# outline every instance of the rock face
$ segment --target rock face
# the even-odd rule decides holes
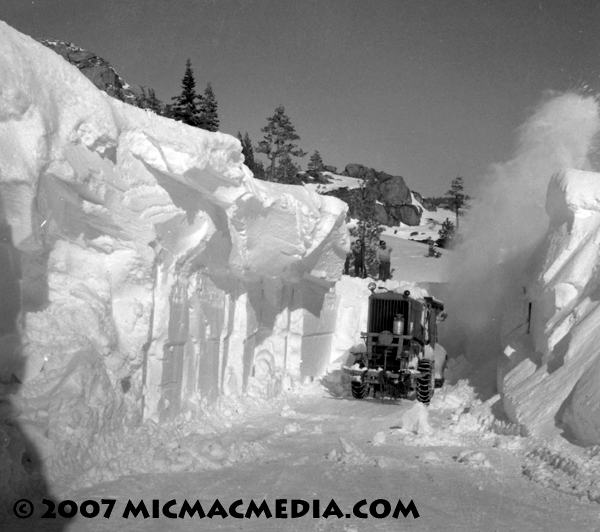
[[[78,68],[82,74],[86,77],[99,89],[114,97],[118,97],[124,101],[128,102],[133,100],[142,95],[141,89],[137,87],[133,87],[124,82],[109,63],[92,52],[87,51],[80,48],[71,43],[61,41],[49,40],[40,40],[39,42],[59,55],[68,62]]]
[[[516,323],[525,323],[531,315],[529,335],[522,328],[505,336],[506,351],[498,371],[498,385],[503,397],[505,411],[512,421],[519,423],[531,434],[550,435],[561,422],[581,442],[588,445],[600,443],[600,389],[597,385],[600,366],[598,346],[600,342],[600,303],[597,296],[600,286],[597,270],[600,236],[600,174],[570,170],[561,172],[553,177],[548,188],[546,210],[550,218],[550,228],[545,260],[538,278],[526,291],[522,299],[506,309],[507,327]]]
[[[392,219],[398,221],[392,225],[399,225],[398,222],[401,222],[409,226],[416,226],[420,225],[422,211],[415,205],[403,204],[405,205],[396,205],[389,207],[390,216]]]
[[[371,168],[367,168],[359,164],[350,164],[345,167],[345,171],[341,174],[351,177],[359,179],[375,178],[378,183],[378,200],[384,204],[396,205],[409,204],[412,202],[410,190],[401,176],[393,176],[383,172],[379,172]]]
[[[0,500],[17,499],[39,480],[31,473],[43,471],[53,479],[73,485],[83,472],[109,467],[122,472],[130,467],[117,457],[117,443],[135,426],[156,427],[186,419],[202,419],[202,413],[221,398],[248,394],[267,398],[318,372],[327,364],[336,308],[327,292],[341,273],[349,241],[345,223],[346,205],[303,188],[256,181],[242,161],[240,141],[229,135],[209,132],[144,111],[107,96],[52,51],[0,22],[0,66],[3,76],[0,110],[0,455]]]
[[[359,164],[350,164],[345,167],[343,175],[359,179],[373,178],[377,184],[377,193],[375,209],[377,220],[384,225],[397,226],[401,223],[412,226],[420,225],[421,210],[412,204],[411,192],[401,176],[393,176],[383,172],[378,172],[371,168],[367,168]],[[326,193],[343,200],[350,206],[350,215],[355,215],[352,209],[352,197],[360,192],[356,189],[341,188]]]
[[[428,199],[425,199],[421,201],[421,205],[422,205],[424,209],[430,212],[434,212],[438,211],[436,206],[432,201]]]

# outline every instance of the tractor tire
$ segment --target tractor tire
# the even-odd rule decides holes
[[[418,401],[426,405],[428,405],[433,397],[435,385],[434,370],[434,361],[429,359],[421,359],[418,364],[417,369],[420,372],[424,374],[424,376],[417,379],[417,397]]]
[[[362,399],[368,396],[369,388],[368,384],[364,384],[359,382],[353,381],[351,384],[352,396],[357,399]]]

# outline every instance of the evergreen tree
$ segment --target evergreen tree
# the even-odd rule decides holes
[[[255,178],[265,180],[265,172],[263,163],[255,159],[254,154],[254,149],[250,138],[247,131],[243,137],[239,131],[237,136],[242,146],[242,153],[244,156],[244,163],[252,172]]]
[[[445,194],[450,197],[450,204],[456,215],[456,227],[458,230],[459,224],[459,220],[460,210],[465,206],[468,199],[471,199],[463,193],[464,188],[463,181],[462,177],[458,176],[452,181],[450,190]]]
[[[291,184],[300,184],[301,182],[298,176],[298,172],[300,171],[300,167],[295,164],[292,160],[289,154],[284,154],[280,159],[280,161],[276,171],[276,181],[280,183]]]
[[[134,105],[140,108],[150,110],[160,115],[164,114],[165,105],[157,98],[154,89],[150,88],[146,88],[142,86],[141,89],[142,95],[137,97],[134,102]]]
[[[308,165],[308,174],[312,177],[316,178],[319,174],[318,173],[324,170],[324,164],[321,156],[319,152],[315,150],[314,154],[310,158]]]
[[[276,161],[286,155],[298,157],[302,157],[307,154],[300,149],[292,142],[301,139],[296,133],[295,129],[285,111],[284,107],[281,105],[277,107],[273,116],[268,118],[268,124],[260,130],[265,134],[263,140],[258,143],[257,152],[265,154],[270,161],[270,165],[268,177],[269,182],[275,180],[276,174]]]
[[[219,125],[219,120],[217,110],[217,103],[210,81],[207,85],[199,107],[200,115],[200,127],[209,131],[214,132],[218,131]]]
[[[186,68],[184,76],[182,80],[182,93],[178,96],[173,97],[174,103],[170,109],[171,116],[176,120],[181,121],[191,126],[197,127],[201,127],[201,116],[199,106],[203,99],[195,93],[195,83],[190,58],[186,62]]]
[[[148,95],[146,104],[147,108],[151,110],[160,115],[162,115],[164,110],[164,105],[156,96],[154,89],[150,88],[148,90]]]
[[[451,241],[454,236],[456,230],[455,225],[451,222],[449,218],[445,218],[447,219],[442,223],[442,226],[438,233],[440,242],[439,247],[446,248]]]
[[[378,194],[377,182],[375,176],[370,174],[366,179],[362,180],[358,189],[352,197],[351,202],[351,211],[358,217],[358,224],[350,229],[350,235],[361,241],[364,252],[364,258],[365,270],[369,276],[375,278],[378,272],[378,265],[376,259],[376,250],[380,240],[380,236],[384,229],[376,218],[375,211],[375,206]]]

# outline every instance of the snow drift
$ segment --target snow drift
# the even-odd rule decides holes
[[[0,479],[0,494],[16,487],[15,478],[26,482],[31,469],[61,480],[110,457],[106,444],[114,434],[145,419],[160,423],[191,417],[220,396],[247,393],[266,397],[317,371],[328,362],[320,312],[327,314],[327,292],[341,273],[348,242],[344,203],[301,188],[255,181],[243,163],[240,144],[233,136],[200,130],[127,105],[97,90],[77,69],[38,43],[0,22],[0,260],[0,407],[0,462],[1,466]]]

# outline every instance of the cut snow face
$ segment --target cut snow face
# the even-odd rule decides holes
[[[567,435],[579,442],[588,445],[600,443],[600,396],[597,385],[600,366],[598,347],[600,340],[600,309],[597,296],[600,284],[597,268],[600,237],[600,174],[573,170],[564,170],[555,175],[550,182],[547,198],[547,211],[550,218],[550,233],[542,249],[545,260],[537,276],[528,287],[528,292],[512,305],[513,323],[518,317],[529,321],[527,328],[519,327],[503,338],[508,346],[503,357],[498,381],[504,396],[505,410],[512,420],[525,426],[529,433],[546,435],[553,434],[558,424],[566,430]]]
[[[255,181],[244,164],[239,141],[232,136],[204,131],[121,103],[96,89],[82,74],[42,45],[0,22],[0,68],[3,74],[0,114],[0,322],[0,393],[7,412],[0,422],[20,427],[19,435],[9,430],[10,446],[0,448],[0,464],[10,455],[12,486],[0,484],[2,491],[33,484],[31,470],[43,470],[67,483],[81,468],[90,469],[110,460],[108,449],[125,429],[144,421],[159,424],[199,416],[220,397],[235,397],[244,392],[257,397],[270,397],[295,385],[305,375],[312,376],[328,363],[327,341],[318,336],[320,316],[335,314],[327,291],[340,274],[348,245],[345,204],[335,198],[323,197],[307,189]],[[302,349],[314,348],[308,366],[301,368]],[[28,448],[36,448],[41,456],[34,458]],[[18,407],[11,396],[19,392]]]
[[[454,256],[451,291],[446,300],[449,311],[448,328],[453,329],[453,345],[447,344],[451,352],[465,352],[469,359],[481,362],[502,352],[500,337],[504,301],[521,298],[532,276],[531,261],[541,257],[538,247],[544,238],[548,227],[548,217],[544,210],[547,187],[552,175],[563,168],[589,169],[588,155],[595,135],[600,128],[596,98],[569,93],[546,100],[520,129],[519,146],[513,159],[504,164],[493,166],[479,188],[473,195],[475,199],[469,211],[462,245]]]
[[[600,316],[597,311],[599,219],[600,174],[581,171],[590,168],[588,156],[600,126],[597,99],[573,94],[563,94],[544,103],[521,129],[520,146],[513,160],[493,168],[471,209],[463,244],[453,256],[457,259],[449,295],[446,299],[449,317],[446,327],[460,333],[459,337],[449,338],[447,344],[451,352],[464,352],[469,362],[479,367],[500,365],[495,383],[491,378],[478,389],[482,396],[492,396],[497,384],[506,414],[528,434],[551,436],[560,433],[577,442],[587,444],[600,442],[600,421],[597,408],[600,399],[592,383],[600,370],[597,347],[600,340]],[[564,166],[580,170],[563,170]]]

